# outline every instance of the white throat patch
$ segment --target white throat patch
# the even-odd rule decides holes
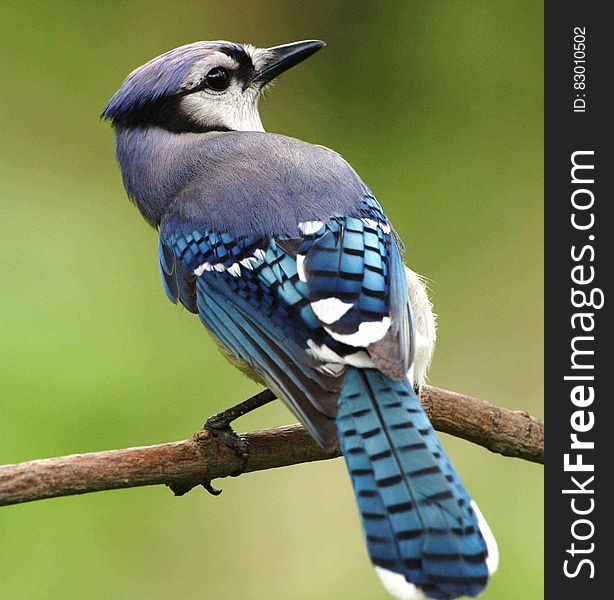
[[[211,93],[205,90],[189,94],[182,98],[180,105],[182,111],[195,122],[207,128],[221,127],[238,131],[264,131],[258,109],[258,91],[249,89],[244,92],[237,86],[233,86],[222,94]]]

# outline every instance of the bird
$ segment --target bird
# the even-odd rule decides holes
[[[237,368],[272,391],[292,411],[324,450],[340,446],[350,475],[370,559],[386,590],[401,600],[418,600],[426,597],[444,600],[480,594],[498,564],[498,548],[488,524],[467,492],[418,400],[436,338],[435,318],[424,280],[403,263],[404,246],[377,199],[347,161],[331,149],[265,130],[258,111],[258,99],[274,79],[327,45],[320,40],[308,40],[266,48],[224,41],[198,41],[165,52],[131,72],[100,115],[111,123],[115,136],[115,148],[125,190],[147,223],[159,231],[158,260],[167,298],[197,315],[226,357]],[[221,415],[221,429],[251,407]],[[235,446],[244,458],[249,449],[239,441]]]

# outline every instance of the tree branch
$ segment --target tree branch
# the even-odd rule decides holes
[[[162,484],[169,486],[176,495],[181,495],[198,485],[216,478],[229,476],[239,468],[241,462],[235,453],[205,429],[186,440],[150,446],[66,456],[0,467],[0,506],[56,497],[113,489]],[[502,455],[543,463],[544,424],[524,411],[513,411],[464,395],[426,385],[420,399],[436,429],[473,442]],[[337,457],[340,451],[324,452],[301,425],[296,424],[245,434],[250,448],[246,472],[256,471]]]

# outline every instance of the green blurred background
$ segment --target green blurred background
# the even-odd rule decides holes
[[[189,436],[210,415],[258,390],[222,359],[194,317],[166,301],[157,271],[156,236],[126,199],[113,153],[113,132],[97,115],[131,69],[171,47],[201,39],[227,39],[268,46],[306,38],[326,39],[329,47],[285,75],[261,106],[265,128],[331,147],[343,154],[374,190],[407,245],[407,262],[429,278],[439,322],[439,337],[430,382],[504,405],[542,414],[543,21],[540,1],[392,2],[18,2],[4,0],[1,10],[0,265],[0,463],[167,441]],[[387,599],[369,564],[344,463],[339,460],[266,472],[218,482],[225,491],[218,499],[197,490],[177,500],[163,487],[117,491],[0,509],[0,599],[142,599]],[[541,466],[496,455],[476,446],[444,435],[451,456],[498,537],[502,564],[484,599],[533,599],[542,597],[543,486]],[[293,421],[285,408],[276,404],[242,419],[237,428],[245,430]]]

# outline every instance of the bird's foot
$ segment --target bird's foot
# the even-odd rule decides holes
[[[235,478],[245,472],[249,455],[249,442],[246,438],[237,434],[230,425],[230,421],[224,412],[212,416],[208,419],[203,428],[216,438],[221,440],[226,446],[235,452],[241,461],[238,469],[229,475]],[[211,481],[206,481],[201,485],[211,494],[217,496],[223,491],[212,487]]]
[[[213,436],[222,440],[226,446],[234,450],[241,460],[240,467],[230,475],[235,477],[240,475],[246,470],[249,453],[249,445],[247,439],[235,433],[230,425],[233,421],[246,414],[273,401],[276,397],[271,391],[267,389],[238,404],[210,417],[204,425],[204,429],[208,431]],[[209,480],[202,484],[205,489],[213,495],[219,495],[221,490],[214,489]]]
[[[232,428],[228,422],[223,419],[219,419],[217,414],[208,419],[203,427],[215,437],[221,440],[226,446],[235,451],[241,462],[238,469],[229,476],[236,477],[244,473],[247,466],[247,462],[249,457],[249,442],[246,438],[237,434]]]

